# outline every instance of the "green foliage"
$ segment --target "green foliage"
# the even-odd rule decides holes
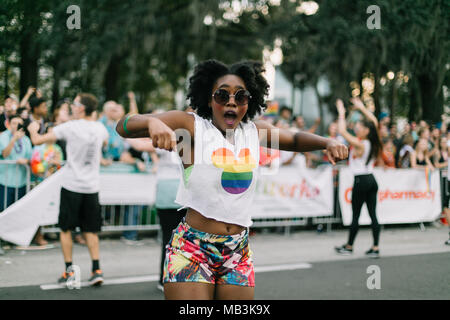
[[[376,84],[372,94],[378,111],[388,109],[396,115],[409,115],[411,119],[421,117],[437,121],[445,103],[442,90],[444,84],[449,85],[448,69],[450,46],[449,28],[450,0],[338,0],[317,0],[319,8],[315,14],[307,15],[297,10],[303,1],[282,0],[278,2],[271,0],[169,0],[1,0],[0,5],[0,56],[2,62],[8,61],[8,74],[3,63],[0,72],[3,80],[7,75],[10,92],[21,93],[37,78],[39,87],[52,88],[52,99],[54,103],[60,98],[73,95],[81,90],[95,93],[101,100],[114,99],[126,104],[126,91],[135,90],[141,111],[158,107],[173,108],[175,92],[186,89],[187,78],[195,63],[202,60],[213,58],[229,63],[245,59],[262,60],[262,49],[273,47],[275,39],[281,39],[284,59],[280,69],[296,87],[317,86],[319,79],[325,78],[330,82],[331,94],[319,99],[332,107],[335,97],[347,99],[351,94],[350,82],[360,84],[365,75],[373,78]],[[69,15],[66,11],[71,4],[81,7],[81,30],[69,30],[66,25]],[[381,11],[381,30],[369,30],[366,24],[369,15],[366,11],[369,5],[378,5]],[[38,68],[50,70],[51,82],[37,77]],[[388,71],[403,75],[392,80],[385,79]],[[20,68],[20,79],[12,71]]]
[[[360,83],[364,74],[371,74],[375,81],[374,98],[378,112],[381,108],[393,110],[394,114],[405,115],[410,108],[411,100],[419,104],[422,112],[410,114],[410,118],[415,120],[420,117],[434,121],[439,121],[443,106],[442,91],[444,81],[448,76],[449,50],[450,40],[449,35],[450,1],[433,0],[429,1],[400,1],[388,0],[340,1],[324,0],[319,2],[320,7],[317,13],[311,16],[297,13],[292,7],[284,12],[290,13],[280,24],[291,26],[276,33],[283,38],[284,62],[281,69],[293,83],[300,88],[306,85],[315,86],[320,76],[325,76],[330,83],[332,93],[328,100],[332,102],[336,97],[349,98],[351,90],[349,84],[353,82]],[[366,21],[369,16],[366,12],[366,8],[371,5],[378,5],[381,11],[381,29],[369,30],[366,25]],[[380,88],[380,81],[388,71],[399,72],[408,76],[409,82],[397,84],[397,80],[387,83],[387,88]],[[419,90],[419,97],[409,98],[417,94],[414,90]],[[416,89],[410,83],[419,85]]]

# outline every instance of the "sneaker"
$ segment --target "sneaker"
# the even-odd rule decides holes
[[[104,280],[103,278],[103,274],[101,270],[99,269],[94,272],[93,272],[91,277],[89,280],[89,285],[94,286],[101,286]]]
[[[67,273],[69,272],[63,272],[62,276],[59,278],[57,282],[62,286],[67,286],[67,283],[71,276],[75,275],[74,274],[73,272]]]
[[[445,243],[445,245],[450,245],[450,237]]]
[[[343,245],[339,247],[335,247],[336,252],[341,255],[351,255],[353,253],[353,249],[349,249],[345,246],[347,245]]]
[[[144,245],[144,241],[139,239],[128,239],[122,236],[120,239],[121,239],[121,241],[128,245],[139,246],[140,246]]]
[[[378,258],[380,257],[379,252],[379,250],[374,250],[371,248],[370,250],[366,251],[365,255],[371,258]]]
[[[158,282],[157,287],[157,289],[161,291],[162,292],[164,292],[164,288],[162,284]]]

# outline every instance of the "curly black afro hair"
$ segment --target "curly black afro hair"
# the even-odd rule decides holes
[[[265,98],[268,94],[269,85],[262,74],[265,70],[260,62],[252,61],[242,61],[228,66],[221,62],[216,60],[208,60],[198,64],[195,68],[194,73],[189,80],[189,88],[187,97],[190,101],[192,108],[197,111],[198,115],[206,119],[212,119],[212,110],[209,106],[209,103],[212,98],[212,90],[215,83],[221,77],[230,74],[238,76],[242,79],[245,84],[247,90],[250,92],[251,98],[248,104],[248,110],[242,121],[247,122],[248,119],[252,119],[258,114],[262,113],[266,108]]]

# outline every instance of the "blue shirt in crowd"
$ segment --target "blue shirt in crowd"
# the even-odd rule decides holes
[[[27,159],[31,159],[32,149],[32,145],[30,139],[26,136],[22,137],[21,139],[16,142],[9,156],[5,158],[2,155],[3,150],[7,147],[10,142],[12,138],[12,132],[7,130],[0,134],[0,160],[17,160],[23,158]],[[13,187],[22,187],[26,185],[27,181],[27,169],[23,165],[9,164],[0,164],[0,184],[4,186]]]
[[[108,146],[103,151],[103,157],[107,159],[112,159],[118,161],[121,155],[124,150],[124,141],[122,137],[117,133],[116,128],[116,123],[108,120],[104,115],[98,120],[103,124],[107,130],[109,135],[108,142]]]

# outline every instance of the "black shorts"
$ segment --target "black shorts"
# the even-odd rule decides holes
[[[443,202],[444,208],[449,208],[450,204],[449,202],[450,200],[450,180],[447,180],[447,188],[444,188],[444,200]]]
[[[76,227],[80,227],[82,232],[93,232],[95,233],[101,231],[102,222],[101,211],[99,200],[98,193],[76,193],[63,188],[61,188],[60,199],[60,207],[58,223],[59,227],[62,231],[75,230]]]

